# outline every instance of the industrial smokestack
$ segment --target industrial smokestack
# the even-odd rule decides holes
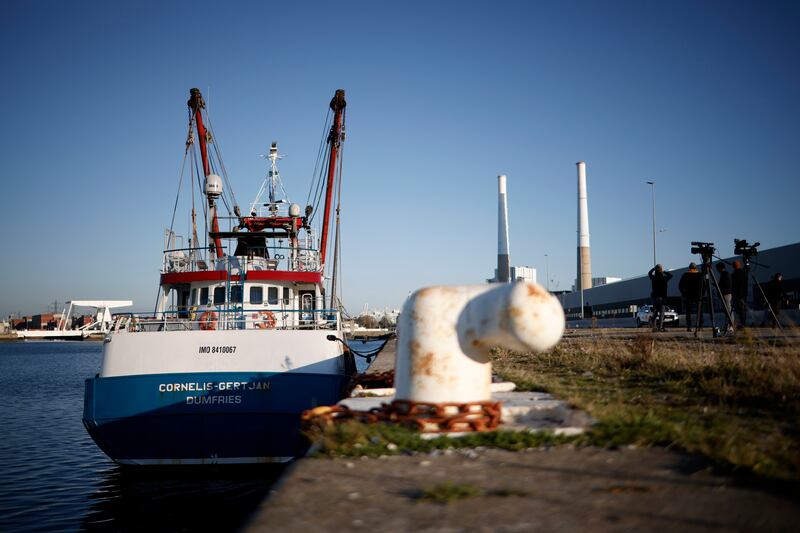
[[[506,175],[498,175],[498,182],[499,206],[498,215],[498,246],[497,269],[497,281],[503,283],[508,283],[510,279],[509,244],[508,231],[508,220],[506,194]]]
[[[586,179],[586,167],[585,162],[581,161],[577,163],[578,177],[578,246],[577,269],[577,285],[576,289],[579,291],[592,288],[592,278],[589,234],[588,205]]]

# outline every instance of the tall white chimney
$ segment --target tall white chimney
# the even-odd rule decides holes
[[[577,162],[578,178],[578,246],[577,269],[577,291],[592,288],[592,278],[590,248],[589,230],[588,209],[587,189],[586,182],[586,166],[584,161]]]
[[[509,239],[508,234],[508,219],[506,193],[506,175],[498,175],[498,192],[499,196],[498,215],[498,246],[497,269],[497,281],[503,283],[508,283],[510,280]]]

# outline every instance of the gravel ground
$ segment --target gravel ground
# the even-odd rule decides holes
[[[249,530],[302,531],[600,531],[642,530],[693,531],[745,530],[796,531],[800,522],[800,490],[797,484],[758,484],[714,474],[704,461],[660,448],[615,450],[563,447],[515,452],[481,449],[422,455],[353,459],[302,459],[292,466],[254,515]],[[423,491],[445,482],[477,489],[478,494],[448,503],[436,503],[419,499]]]

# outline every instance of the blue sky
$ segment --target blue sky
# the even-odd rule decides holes
[[[185,136],[188,88],[203,89],[238,200],[244,205],[254,197],[266,170],[261,155],[275,139],[286,156],[280,167],[292,200],[305,201],[328,102],[337,87],[347,90],[347,139],[344,157],[343,224],[344,301],[348,308],[400,306],[410,290],[433,284],[480,283],[493,272],[496,250],[496,175],[508,174],[511,263],[537,267],[543,284],[547,253],[552,288],[569,288],[576,274],[576,161],[586,160],[594,275],[638,276],[649,268],[652,258],[649,179],[656,182],[659,261],[671,268],[688,264],[690,240],[714,241],[729,256],[735,237],[759,240],[766,248],[798,241],[797,220],[800,105],[800,4],[773,2],[345,2],[91,2],[5,1],[0,4],[0,121],[0,223],[6,236],[0,266],[0,314],[41,312],[54,299],[133,298],[137,309],[150,309],[156,295],[164,226],[169,226]]]

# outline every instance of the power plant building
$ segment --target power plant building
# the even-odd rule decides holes
[[[536,268],[528,266],[510,266],[510,282],[523,281],[527,281],[535,283],[537,282],[537,272]],[[496,268],[492,279],[488,279],[487,282],[492,283],[498,282],[498,272]]]
[[[603,276],[604,277],[592,277],[592,287],[597,287],[599,286],[617,282],[623,279],[619,277]],[[572,291],[576,291],[578,286],[578,282],[577,278],[576,278],[572,287]]]

